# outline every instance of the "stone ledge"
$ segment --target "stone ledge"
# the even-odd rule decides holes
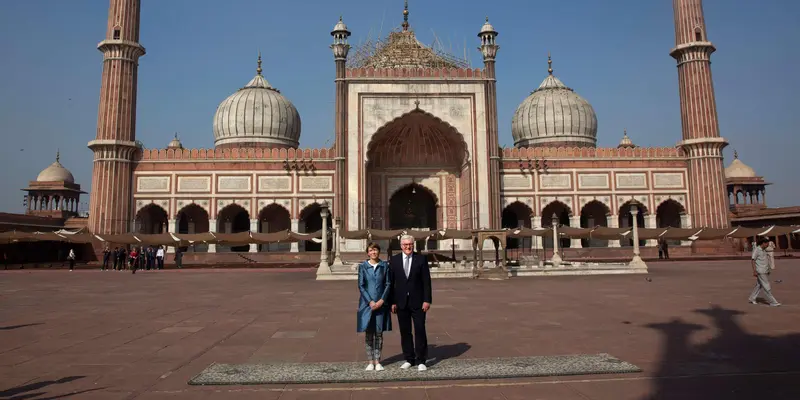
[[[413,368],[406,370],[401,370],[398,363],[388,364],[385,371],[364,371],[366,362],[309,363],[230,364],[213,364],[187,382],[191,385],[304,384],[380,382],[488,379],[623,373],[642,372],[639,367],[604,353],[592,355],[576,355],[470,359],[460,359],[428,360],[429,370],[421,372]]]

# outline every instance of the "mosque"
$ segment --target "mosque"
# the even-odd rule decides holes
[[[549,226],[555,217],[561,225],[575,227],[631,227],[631,203],[639,204],[638,227],[726,228],[734,224],[757,226],[800,223],[800,207],[767,208],[765,198],[767,182],[737,158],[724,169],[722,150],[729,143],[720,135],[710,65],[715,46],[708,40],[701,0],[674,0],[675,44],[669,54],[677,62],[682,130],[678,146],[667,148],[639,147],[624,132],[617,148],[598,148],[597,139],[598,119],[590,102],[556,76],[550,58],[543,79],[519,105],[510,124],[514,148],[500,148],[498,113],[495,62],[503,62],[499,34],[488,18],[476,32],[483,64],[480,69],[420,42],[411,27],[407,1],[401,26],[368,51],[350,49],[350,32],[341,17],[332,30],[335,108],[334,147],[298,149],[302,114],[279,89],[280,76],[263,76],[260,54],[254,76],[221,102],[213,117],[214,149],[185,149],[176,135],[164,148],[146,148],[135,139],[137,70],[145,49],[139,42],[140,0],[110,0],[107,36],[98,46],[104,57],[96,139],[89,142],[94,164],[87,229],[98,234],[140,233],[263,232],[315,232],[323,226],[321,210],[330,206],[327,224],[342,233],[367,229],[444,229],[467,230]],[[73,177],[57,160],[28,187],[28,215],[60,210],[65,220],[80,218],[72,212],[81,192]],[[231,247],[212,244],[194,247],[198,257],[213,259],[213,253],[248,252],[250,257],[319,251],[320,243],[309,242]],[[631,244],[624,240],[565,239],[561,245],[574,252],[606,252]],[[365,240],[336,237],[342,252],[363,252]],[[468,240],[440,243],[441,249],[469,250]],[[543,245],[521,241],[514,246]]]

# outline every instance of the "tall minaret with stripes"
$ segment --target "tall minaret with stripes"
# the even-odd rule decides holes
[[[722,151],[728,142],[720,135],[710,63],[710,56],[716,49],[708,39],[701,0],[673,0],[676,44],[669,54],[677,61],[682,129],[682,140],[681,145],[689,160],[689,209],[694,227],[724,228],[729,226],[727,192],[724,177]]]
[[[145,50],[139,43],[140,17],[140,0],[110,0],[106,37],[97,47],[103,54],[103,65],[96,138],[87,145],[94,153],[94,158],[88,227],[92,233],[113,234],[129,232],[131,225],[132,181],[133,159],[137,150],[135,131],[137,92],[138,59],[145,54]]]

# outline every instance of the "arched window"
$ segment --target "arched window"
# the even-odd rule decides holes
[[[702,32],[700,28],[699,27],[695,29],[695,41],[703,41]]]
[[[114,27],[113,34],[113,40],[120,40],[120,27],[116,26],[118,27]]]

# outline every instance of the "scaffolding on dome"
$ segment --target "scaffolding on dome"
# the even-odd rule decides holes
[[[381,68],[470,68],[470,64],[465,51],[464,58],[459,58],[444,50],[438,38],[434,32],[434,43],[429,46],[422,44],[416,37],[412,29],[395,29],[385,38],[375,40],[368,38],[363,42],[355,47],[354,51],[348,59],[347,68],[360,68],[364,67]]]

